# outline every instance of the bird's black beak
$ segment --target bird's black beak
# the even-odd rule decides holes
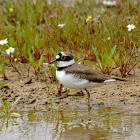
[[[51,61],[49,64],[55,63],[56,62],[56,58],[55,60]]]

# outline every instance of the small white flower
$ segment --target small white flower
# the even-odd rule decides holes
[[[63,28],[65,25],[66,24],[59,24],[58,27]]]
[[[3,45],[8,43],[7,38],[6,39],[0,40],[0,45]]]
[[[132,31],[131,30],[136,28],[136,26],[132,24],[128,24],[130,25],[127,25],[128,31]]]
[[[16,49],[11,47],[7,49],[6,52],[9,56],[11,54],[9,53],[14,53],[15,50]]]
[[[112,38],[108,37],[107,40],[110,40]]]

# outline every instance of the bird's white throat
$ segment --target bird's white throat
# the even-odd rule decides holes
[[[66,67],[71,65],[75,63],[74,59],[73,59],[69,61],[58,61],[57,63],[57,67]]]

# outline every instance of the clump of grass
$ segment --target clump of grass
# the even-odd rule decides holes
[[[13,102],[12,106],[9,105],[7,100],[4,100],[3,102],[2,98],[0,98],[0,102],[2,106],[3,111],[0,112],[0,115],[4,115],[8,118],[10,118],[8,117],[13,115],[18,117],[21,115],[15,112],[13,112],[13,109],[17,103],[20,99],[20,97],[18,97],[14,103]],[[7,83],[0,83],[0,87],[5,85]]]
[[[117,60],[119,56],[117,52],[115,55],[116,47],[115,45],[109,52],[109,49],[108,51],[106,47],[104,50],[104,52],[97,52],[96,48],[95,48],[92,46],[93,51],[96,57],[96,59],[97,63],[90,61],[85,61],[92,64],[98,67],[101,71],[103,73],[110,75],[111,73],[111,71],[114,66],[113,57],[116,61]]]
[[[17,103],[20,99],[20,97],[18,97],[15,102],[14,102],[12,106],[9,105],[7,100],[3,101],[0,97],[0,102],[2,105],[3,110],[4,111],[0,112],[0,116],[1,114],[7,116],[7,118],[12,115],[19,117],[21,115],[15,112],[13,112],[13,109]]]
[[[136,56],[137,54],[137,50],[135,45],[131,50],[126,50],[122,52],[120,51],[118,54],[118,58],[116,59],[114,59],[114,61],[118,70],[119,70],[123,78],[124,77],[125,77],[130,74],[130,73],[134,68],[140,61],[140,55]]]
[[[40,59],[36,61],[34,61],[34,60],[31,53],[29,53],[29,61],[32,66],[34,69],[34,74],[37,75],[39,71],[39,69],[42,63],[44,58],[42,54],[40,58]]]

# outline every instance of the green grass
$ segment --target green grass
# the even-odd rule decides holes
[[[15,112],[13,112],[13,110],[16,105],[20,99],[20,98],[19,96],[16,100],[11,106],[9,105],[7,100],[2,100],[2,98],[0,98],[0,104],[2,105],[2,109],[0,113],[0,115],[5,115],[8,119],[9,117],[14,115],[14,116],[18,117],[21,115]],[[5,85],[7,83],[0,83],[0,87]]]
[[[13,115],[18,117],[21,115],[19,113],[13,112],[13,109],[17,103],[20,99],[20,97],[16,99],[16,100],[12,105],[12,106],[9,105],[7,100],[3,101],[0,97],[0,102],[2,105],[3,110],[4,111],[0,112],[0,116],[1,114],[7,116],[8,119],[9,116],[13,116]]]
[[[11,60],[13,68],[19,73],[14,64],[14,58],[20,59],[22,56],[26,59],[28,63],[30,63],[34,70],[34,74],[37,75],[40,70],[40,67],[43,61],[48,62],[54,58],[54,51],[56,53],[60,50],[65,51],[69,51],[73,53],[77,60],[82,57],[89,62],[99,67],[99,68],[103,73],[110,74],[115,69],[119,71],[121,76],[124,77],[128,75],[132,70],[136,64],[140,61],[140,56],[138,51],[140,46],[139,40],[140,36],[140,32],[139,19],[140,9],[138,4],[136,4],[129,0],[120,3],[120,5],[116,7],[108,8],[102,5],[96,5],[94,0],[89,0],[89,3],[85,0],[82,3],[78,0],[72,4],[67,2],[66,4],[59,2],[53,2],[49,5],[47,1],[41,0],[36,0],[36,4],[28,0],[23,0],[14,2],[12,0],[0,5],[0,40],[8,38],[8,44],[4,46],[0,45],[1,54],[0,52],[0,71],[4,78],[7,79],[6,74],[4,70],[4,65],[10,65],[7,63],[7,59]],[[15,51],[9,58],[5,52],[8,47],[15,47]],[[128,30],[126,26],[129,24],[133,24],[137,27],[130,32]],[[62,28],[58,28],[58,24],[64,24],[66,25]],[[92,19],[86,22],[87,16],[92,16]],[[54,74],[53,69],[50,69],[50,73]],[[12,6],[13,12],[8,11]],[[110,40],[107,38],[110,37]]]

